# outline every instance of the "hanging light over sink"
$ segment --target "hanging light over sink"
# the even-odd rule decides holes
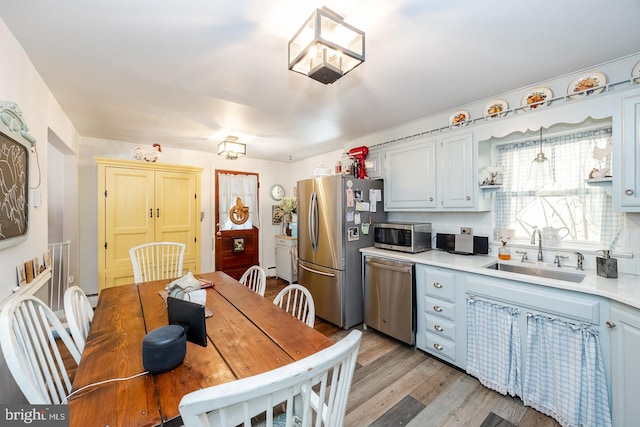
[[[530,164],[529,175],[529,180],[532,181],[536,190],[543,187],[552,180],[551,167],[551,160],[544,154],[542,147],[543,142],[542,137],[542,128],[541,126],[539,140],[540,146],[540,150]]]

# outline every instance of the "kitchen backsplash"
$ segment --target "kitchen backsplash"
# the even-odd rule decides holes
[[[430,222],[432,226],[432,232],[435,239],[436,233],[460,233],[460,227],[473,227],[473,235],[489,237],[490,245],[490,251],[489,256],[497,256],[498,245],[495,241],[495,226],[492,212],[480,213],[448,212],[389,212],[387,220],[394,221],[419,222]],[[626,213],[623,228],[613,256],[618,258],[618,272],[627,273],[640,275],[640,213]],[[542,249],[547,260],[553,259],[553,254],[561,252],[569,252],[568,265],[575,265],[575,258],[570,247],[564,247],[560,249]],[[595,269],[595,259],[596,255],[595,250],[584,250],[585,258],[584,266],[588,269]],[[621,252],[620,257],[614,254]],[[433,241],[431,247],[436,247]],[[529,249],[530,260],[532,254]]]

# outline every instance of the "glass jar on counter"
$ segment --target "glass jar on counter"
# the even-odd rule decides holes
[[[499,248],[498,253],[498,258],[502,260],[510,260],[510,248],[507,247],[507,243],[506,241],[502,241],[502,246]]]

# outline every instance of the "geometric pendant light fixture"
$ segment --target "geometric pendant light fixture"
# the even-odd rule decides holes
[[[218,155],[224,155],[228,159],[233,160],[237,159],[241,156],[246,155],[246,144],[238,142],[238,137],[234,136],[227,136],[223,141],[218,144]]]
[[[365,61],[365,36],[364,32],[344,22],[343,18],[324,6],[322,9],[316,9],[291,40],[288,46],[288,64],[289,70],[303,74],[324,84],[331,84]]]

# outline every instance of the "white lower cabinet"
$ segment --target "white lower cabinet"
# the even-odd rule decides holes
[[[638,360],[640,353],[640,310],[612,301],[610,310],[609,321],[611,340],[611,382],[613,418],[613,425],[623,427],[638,425],[640,418],[640,407],[637,397],[640,393],[640,364]]]
[[[457,283],[464,287],[466,296],[492,304],[498,310],[506,307],[510,313],[517,313],[513,325],[518,328],[519,338],[511,342],[506,354],[519,353],[519,380],[517,386],[508,381],[497,385],[512,389],[514,394],[522,398],[525,404],[570,425],[600,425],[599,420],[611,420],[610,341],[606,322],[609,311],[609,299],[592,295],[474,274],[460,273]],[[475,316],[486,321],[477,329],[482,336],[488,328],[487,336],[502,338],[510,332],[505,326],[506,322],[498,322],[491,317]],[[484,381],[481,375],[476,375],[484,385],[492,384],[495,367],[504,365],[490,361],[478,370],[490,377]],[[503,339],[497,339],[481,348],[481,352],[492,351],[500,353],[495,347],[504,345]],[[475,354],[474,349],[469,340],[469,354]],[[579,406],[583,401],[589,401],[591,405]],[[471,361],[467,359],[467,367],[471,369]]]
[[[292,253],[293,250],[297,250],[297,239],[288,236],[278,235],[276,237],[276,276],[285,280],[291,284],[297,281],[297,273],[295,272],[293,263],[295,258]]]
[[[458,310],[456,302],[456,271],[422,265],[416,265],[416,302],[417,326],[416,347],[454,364],[464,369],[464,353],[465,349],[464,340],[465,334],[457,332],[458,319]],[[461,344],[458,338],[459,334],[463,338]],[[461,319],[463,326],[465,320]]]
[[[614,310],[609,311],[609,300],[598,296],[455,270],[418,264],[416,270],[417,347],[477,376],[482,383],[501,392],[519,396],[529,405],[539,409],[548,405],[553,409],[555,401],[547,401],[546,389],[552,389],[564,396],[578,396],[580,387],[569,384],[599,384],[599,414],[604,413],[609,416],[611,397],[611,368],[610,335],[607,321],[610,317],[617,325],[614,329],[614,381],[616,393],[622,399],[614,405],[620,419],[640,420],[640,406],[631,402],[640,390],[640,365],[636,360],[640,350],[640,311]],[[572,360],[581,361],[584,347],[599,356],[602,363],[576,365]],[[519,354],[517,380],[514,372],[504,373],[512,367],[513,354]],[[483,301],[481,316],[474,301]],[[566,378],[575,382],[554,382],[554,378]],[[469,341],[468,326],[477,331]],[[534,360],[548,360],[541,364],[527,362]],[[479,323],[467,324],[468,319],[476,319]],[[467,317],[468,308],[473,313],[475,317]],[[497,367],[499,372],[496,378],[491,378]],[[624,422],[617,422],[613,425],[632,425]],[[496,379],[508,378],[501,385]],[[490,373],[481,379],[482,372]],[[478,360],[485,364],[478,367]],[[562,366],[553,365],[554,360]],[[533,339],[528,341],[529,332]],[[468,354],[475,358],[468,360]],[[551,340],[545,342],[543,336]]]

